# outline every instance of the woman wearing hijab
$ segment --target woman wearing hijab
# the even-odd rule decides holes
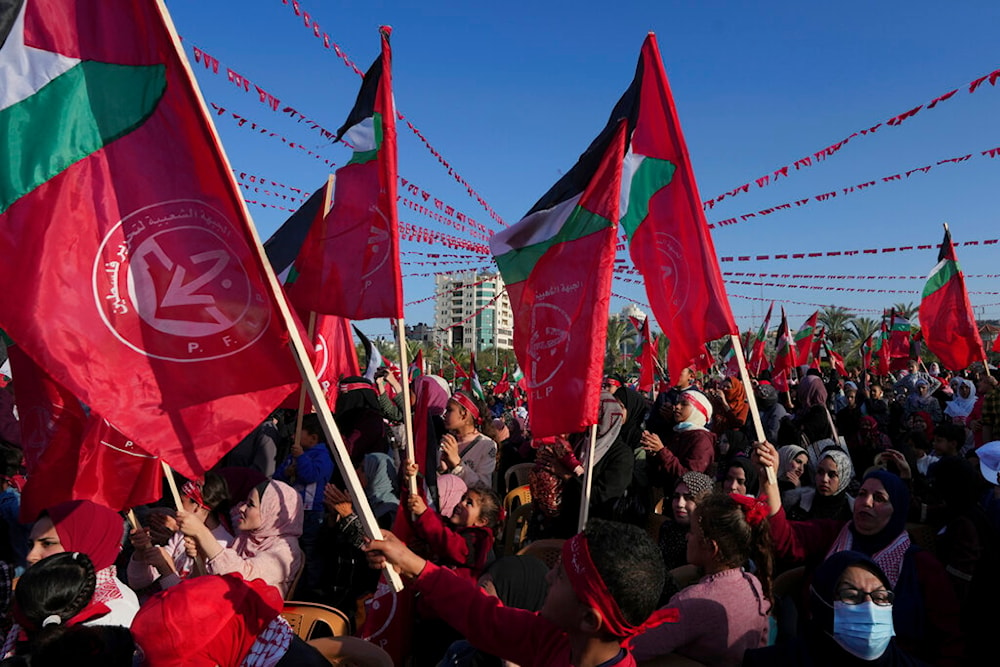
[[[683,475],[674,488],[670,499],[670,510],[666,513],[669,518],[659,527],[658,544],[667,571],[687,564],[687,543],[693,514],[699,503],[712,492],[714,484],[712,479],[703,473],[689,472]],[[668,578],[661,601],[663,605],[679,588]]]
[[[302,565],[303,557],[298,541],[303,525],[303,512],[301,495],[288,485],[277,481],[267,481],[255,487],[246,500],[238,504],[234,528],[238,532],[230,547],[223,547],[208,528],[196,515],[179,510],[177,518],[181,531],[192,539],[188,542],[189,556],[195,550],[204,557],[208,574],[239,573],[249,579],[262,579],[285,595]]]
[[[843,551],[830,556],[817,568],[809,594],[809,622],[807,631],[789,643],[746,651],[743,661],[744,667],[851,667],[864,665],[874,667],[916,667],[926,664],[907,655],[898,645],[894,637],[893,612],[897,602],[888,578],[877,564],[864,554],[853,551]]]
[[[628,447],[634,451],[641,448],[642,425],[646,418],[646,413],[648,409],[646,399],[636,390],[626,386],[621,386],[615,390],[613,395],[624,407],[625,415],[619,436]]]
[[[976,391],[975,386],[971,381],[957,377],[952,380],[953,396],[946,406],[943,413],[956,423],[965,424],[975,405],[976,401]]]
[[[776,555],[790,562],[805,563],[808,568],[813,568],[826,558],[840,551],[858,551],[870,557],[888,577],[896,598],[893,613],[895,630],[902,648],[914,656],[931,663],[946,665],[959,665],[964,651],[959,624],[959,602],[942,564],[931,553],[911,544],[905,525],[909,508],[910,494],[904,481],[888,471],[876,470],[866,474],[854,504],[851,521],[810,520],[789,522],[777,499],[777,492],[763,474],[763,493],[768,499],[772,514],[770,524]],[[777,465],[777,453],[769,443],[762,443],[757,452],[762,467]]]
[[[108,508],[88,500],[76,500],[61,503],[43,512],[32,528],[30,539],[31,548],[27,557],[29,568],[43,558],[61,552],[80,552],[86,554],[94,564],[96,580],[95,602],[106,604],[109,608],[106,624],[128,626],[140,606],[135,592],[117,578],[115,562],[121,550],[124,533],[124,522],[119,514]]]
[[[298,638],[282,616],[283,600],[280,592],[260,579],[245,581],[239,573],[220,576],[205,576],[187,580],[152,597],[136,616],[131,629],[148,667],[281,667],[290,666],[319,667],[331,664],[321,653]]]
[[[749,405],[747,401],[745,386],[739,379],[729,377],[724,380],[721,389],[716,391],[713,395],[715,399],[715,404],[718,408],[713,425],[713,432],[720,433],[729,430],[744,428],[749,412]]]
[[[690,389],[681,393],[679,402],[674,406],[674,415],[677,422],[665,445],[656,434],[646,431],[642,437],[643,448],[647,451],[647,460],[651,460],[651,476],[657,485],[666,488],[672,488],[683,474],[689,471],[706,472],[713,463],[715,456],[715,437],[706,427],[712,416],[712,405],[706,395],[697,390]]]
[[[782,495],[782,504],[787,505],[790,501],[785,499],[795,497],[787,494],[792,494],[799,488],[812,485],[812,477],[808,452],[804,448],[797,445],[788,445],[778,448],[779,462],[777,473],[778,485]]]
[[[854,469],[850,456],[839,447],[831,446],[822,451],[814,476],[814,486],[803,486],[784,495],[782,501],[788,520],[801,521],[812,519],[828,519],[846,522],[852,518],[851,499],[846,492],[854,477]]]

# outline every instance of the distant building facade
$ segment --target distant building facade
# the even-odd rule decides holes
[[[503,281],[499,274],[469,270],[435,276],[435,296],[434,343],[470,349],[476,352],[491,348],[508,349],[513,348],[513,314]]]

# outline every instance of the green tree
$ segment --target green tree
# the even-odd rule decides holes
[[[868,338],[879,331],[881,326],[880,321],[866,317],[855,317],[848,323],[849,331],[849,343],[848,354],[857,354],[860,359],[861,354],[861,347]]]
[[[842,307],[830,305],[822,308],[818,317],[818,324],[824,328],[825,334],[834,351],[843,354],[845,343],[848,339],[849,331],[846,327],[852,318],[849,310]]]
[[[916,320],[919,313],[918,307],[912,302],[906,303],[895,303],[892,307],[896,314],[908,320],[912,323]]]
[[[625,372],[624,356],[622,350],[624,343],[634,342],[637,332],[628,320],[623,318],[609,318],[607,328],[605,368],[615,372]]]

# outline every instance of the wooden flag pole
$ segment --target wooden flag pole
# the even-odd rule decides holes
[[[301,444],[301,436],[307,392],[304,383],[299,392],[299,397],[294,436],[293,449]],[[315,327],[318,314],[314,311],[310,311],[307,333],[309,340],[313,340],[315,333]]]
[[[183,68],[184,74],[195,92],[203,118],[218,150],[220,168],[227,176],[232,196],[245,221],[251,252],[255,253],[258,266],[266,279],[268,294],[277,309],[288,337],[293,358],[302,376],[310,398],[317,410],[319,418],[336,463],[341,469],[347,489],[366,535],[371,540],[383,540],[382,532],[377,523],[343,440],[334,420],[308,355],[306,347],[277,277],[265,252],[251,214],[233,174],[232,166],[226,154],[209,110],[202,96],[179,36],[162,0],[156,2]],[[402,590],[402,581],[398,572],[390,567],[384,571],[389,583],[396,592]]]
[[[400,353],[400,366],[402,375],[403,413],[405,435],[404,452],[407,460],[420,466],[422,462],[415,461],[412,415],[410,407],[409,367],[408,358],[408,353],[405,336],[405,324],[403,318],[397,318],[396,323],[396,330],[397,342]],[[416,476],[410,476],[409,481],[409,492],[415,496],[418,492]]]
[[[745,390],[746,397],[758,442],[765,442],[766,438],[759,412],[754,391],[750,379],[744,356],[744,351],[739,336],[731,334],[731,340]],[[773,485],[777,484],[776,474],[773,468],[767,467],[767,473],[768,482]]]
[[[587,457],[587,461],[585,465],[583,488],[578,524],[578,531],[583,532],[588,518],[590,497],[592,486],[592,477],[597,434],[597,423],[591,426]]]

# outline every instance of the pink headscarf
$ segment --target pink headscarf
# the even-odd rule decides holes
[[[260,511],[263,525],[252,531],[239,531],[231,547],[244,557],[252,557],[261,552],[267,551],[271,545],[283,538],[291,538],[301,536],[303,528],[303,512],[301,496],[290,486],[280,481],[270,480],[255,487],[260,495]]]
[[[441,475],[437,478],[438,498],[439,512],[444,516],[450,516],[455,507],[461,500],[468,488],[466,484],[459,476],[450,474]]]

